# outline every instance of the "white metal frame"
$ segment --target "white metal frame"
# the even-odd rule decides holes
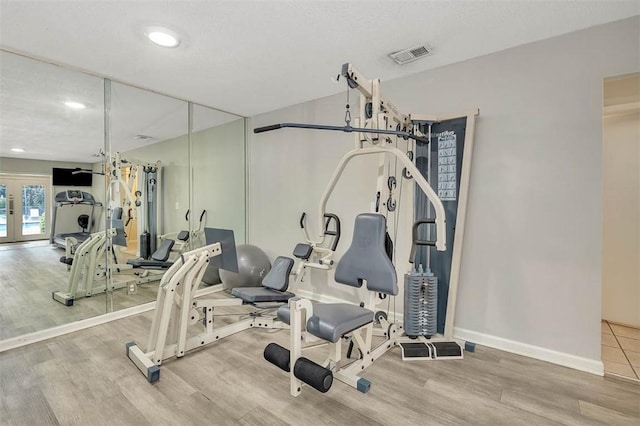
[[[117,282],[107,278],[111,278],[111,271],[116,270],[120,271],[133,269],[131,265],[116,265],[106,260],[107,238],[111,238],[116,235],[116,229],[112,228],[105,232],[92,233],[80,246],[75,238],[67,238],[66,245],[66,257],[73,257],[73,263],[68,267],[69,275],[65,291],[55,291],[51,293],[53,299],[67,306],[73,306],[74,300],[122,288],[134,288],[138,285],[160,280],[162,276],[160,272],[137,277],[127,281]]]
[[[369,390],[370,382],[360,376],[363,371],[388,351],[399,344],[402,328],[396,324],[391,323],[381,316],[378,324],[370,323],[349,333],[336,342],[329,342],[328,356],[320,365],[332,371],[334,378],[364,393]],[[289,300],[290,318],[289,364],[290,392],[291,396],[297,396],[302,392],[303,382],[294,375],[294,367],[298,359],[302,356],[303,342],[311,343],[320,339],[306,332],[306,320],[313,315],[313,306],[310,300],[296,297]],[[353,343],[353,349],[360,353],[359,358],[345,365],[342,356],[342,346],[343,340],[347,343]],[[377,298],[377,293],[368,291],[368,300],[364,308],[375,312],[375,307],[381,300]],[[383,340],[374,346],[373,337],[383,337]]]
[[[465,112],[442,115],[416,115],[414,114],[410,116],[413,122],[425,121],[430,122],[441,122],[461,118],[466,118],[466,126],[462,168],[461,172],[460,185],[456,222],[456,230],[453,245],[451,272],[449,283],[447,310],[445,319],[444,340],[451,340],[453,337],[453,332],[454,324],[461,263],[462,259],[462,249],[466,220],[467,205],[475,131],[475,120],[480,111],[476,109]]]
[[[408,115],[400,113],[397,108],[380,94],[380,80],[369,80],[353,68],[352,64],[344,64],[341,75],[355,83],[360,93],[360,106],[359,117],[355,119],[355,126],[375,130],[381,129],[392,130],[398,128],[422,137],[418,124],[426,122],[438,122],[461,117],[467,117],[465,147],[452,260],[452,265],[445,333],[444,339],[452,339],[465,219],[473,140],[477,110],[462,114],[434,116]],[[357,156],[370,155],[380,155],[377,193],[381,194],[388,178],[385,165],[389,158],[394,158],[400,162],[429,200],[434,208],[436,229],[435,246],[438,251],[446,251],[446,217],[442,202],[410,158],[403,152],[392,145],[392,139],[384,135],[372,133],[355,132],[355,149],[344,155],[330,179],[320,199],[318,210],[317,244],[324,242],[324,216],[328,200],[348,163]],[[335,378],[363,392],[368,391],[370,383],[360,377],[360,373],[391,348],[408,339],[402,335],[402,328],[379,317],[379,327],[371,323],[343,337],[354,343],[354,349],[359,349],[363,357],[346,366],[342,366],[341,340],[330,344],[329,356],[322,365],[332,371]],[[301,356],[302,342],[307,341],[306,320],[313,315],[313,306],[310,300],[297,298],[289,299],[290,317],[290,394],[295,397],[301,393],[302,382],[293,374],[295,363]],[[374,292],[370,292],[366,308],[375,312],[376,296]],[[374,348],[371,343],[373,335],[384,337],[383,341]],[[365,111],[366,106],[370,105],[370,115]],[[373,145],[365,148],[365,142]]]
[[[214,328],[213,312],[216,307],[233,306],[240,306],[245,303],[239,298],[195,299],[196,292],[211,258],[222,254],[220,242],[184,253],[165,274],[159,286],[156,307],[148,340],[146,352],[133,342],[127,345],[127,355],[151,383],[160,379],[159,368],[164,361],[173,357],[181,358],[192,349],[204,346],[250,328],[269,328],[276,329],[289,327],[275,318],[256,314],[249,314],[246,318],[218,328]],[[188,326],[202,320],[200,312],[203,312],[204,331],[194,336],[189,337],[187,332]]]

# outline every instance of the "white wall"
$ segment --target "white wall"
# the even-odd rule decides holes
[[[640,113],[635,113],[605,117],[603,123],[603,199],[604,203],[603,218],[603,266],[602,317],[610,321],[640,327]]]
[[[512,342],[519,348],[528,348],[539,357],[593,371],[601,371],[600,356],[602,184],[601,122],[603,77],[639,71],[640,65],[640,21],[637,17],[514,48],[383,84],[383,94],[404,111],[419,113],[446,113],[478,107],[481,114],[478,121],[457,310],[456,326],[490,342]],[[300,237],[296,222],[301,210],[313,210],[328,178],[339,158],[353,145],[350,135],[297,130],[282,131],[250,136],[248,146],[250,172],[249,241],[265,248],[270,256],[289,253]],[[344,112],[344,94],[253,117],[248,129],[281,121],[342,124]],[[356,212],[367,210],[375,173],[371,163],[361,165],[336,195],[329,210],[337,210],[347,226]],[[333,285],[327,288],[320,281],[302,284],[304,289],[340,298],[343,294]],[[345,239],[350,239],[350,229],[345,229]],[[368,70],[359,70],[373,79]]]
[[[154,162],[160,160],[162,164],[161,191],[160,207],[164,218],[160,233],[170,233],[188,229],[188,223],[185,219],[185,215],[190,206],[190,191],[193,190],[193,205],[191,209],[191,221],[194,229],[198,229],[198,219],[203,209],[207,211],[207,226],[234,230],[236,242],[240,244],[245,242],[245,217],[244,118],[232,122],[197,132],[192,134],[192,151],[190,156],[187,136],[178,137],[124,153],[123,156],[145,161]],[[192,172],[194,182],[190,186],[189,177]],[[189,155],[192,161],[189,166]]]
[[[244,119],[239,119],[229,123],[214,127],[192,134],[191,167],[193,171],[193,180],[192,221],[194,228],[198,227],[198,220],[202,210],[207,210],[207,218],[206,227],[233,229],[235,238],[237,244],[243,244],[245,240],[245,135]]]
[[[188,168],[189,150],[187,135],[160,142],[140,148],[124,152],[123,157],[150,163],[161,161],[161,170],[158,208],[161,213],[162,220],[158,225],[158,234],[177,232],[188,229],[188,223],[185,219],[185,215],[189,207],[189,173]]]

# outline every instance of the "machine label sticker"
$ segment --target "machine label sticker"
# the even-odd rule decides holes
[[[457,148],[456,143],[456,136],[454,132],[448,131],[438,135],[438,197],[443,201],[455,201],[457,190],[457,173],[456,169],[457,157],[456,152]]]

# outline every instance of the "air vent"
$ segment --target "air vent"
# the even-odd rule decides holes
[[[402,65],[414,61],[418,59],[432,54],[432,50],[427,44],[423,44],[389,54],[389,57],[393,59],[396,63]]]
[[[151,136],[139,134],[133,137],[134,140],[147,141],[153,139],[153,137]]]

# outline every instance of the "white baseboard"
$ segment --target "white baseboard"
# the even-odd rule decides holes
[[[456,327],[454,327],[454,337],[466,341],[525,356],[590,373],[602,376],[604,375],[604,367],[602,361],[582,357],[520,342]]]
[[[9,350],[35,343],[85,329],[142,313],[150,311],[155,309],[156,301],[150,302],[113,312],[82,320],[11,338],[0,341],[0,353]],[[223,290],[222,284],[207,287],[196,291],[195,297],[199,297]],[[71,305],[68,309],[74,309]]]

